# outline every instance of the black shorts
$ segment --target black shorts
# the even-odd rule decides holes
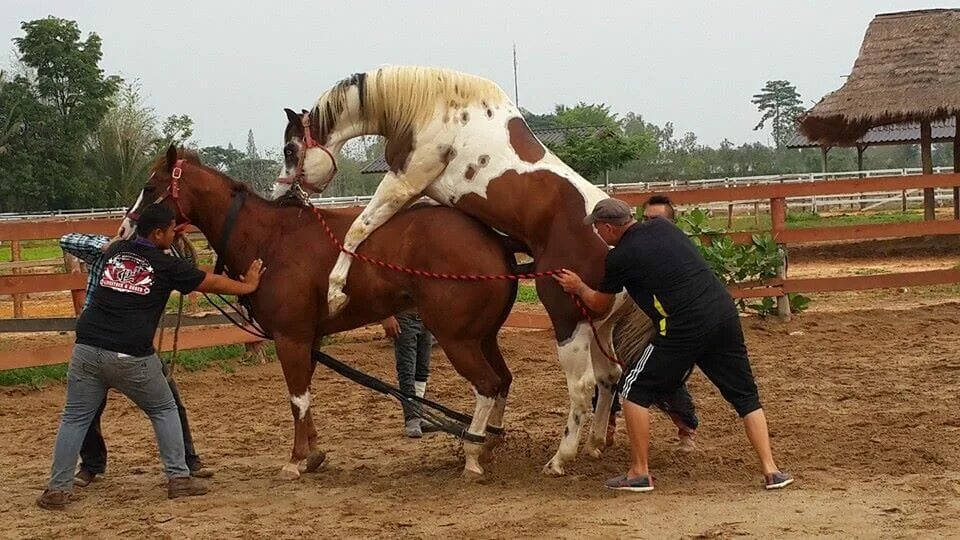
[[[739,319],[735,317],[722,322],[697,342],[679,344],[673,341],[665,340],[649,344],[639,357],[627,368],[621,382],[621,394],[625,399],[644,407],[648,407],[673,395],[691,373],[696,364],[742,417],[761,407],[758,392],[752,373]]]

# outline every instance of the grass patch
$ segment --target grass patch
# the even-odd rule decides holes
[[[810,212],[798,212],[790,211],[786,218],[787,228],[796,229],[874,224],[917,222],[922,221],[923,217],[922,213],[913,211],[903,212],[898,211],[892,212],[857,213],[823,216],[819,214]],[[732,227],[728,227],[727,217],[723,215],[714,215],[707,218],[706,224],[711,228],[735,231],[767,230],[771,228],[770,215],[761,213],[758,224],[756,216],[734,216]]]
[[[21,260],[28,261],[58,258],[62,258],[63,253],[57,240],[32,240],[28,241],[21,241]],[[9,243],[5,241],[0,249],[0,261],[6,262],[11,260],[12,254],[12,249]]]
[[[540,302],[535,286],[520,284],[518,288],[517,301],[521,303],[528,303],[535,304]]]
[[[41,388],[44,383],[55,381],[61,381],[65,380],[67,371],[67,364],[53,365],[0,371],[0,386],[14,386],[23,385],[35,389]]]
[[[245,347],[241,344],[180,351],[178,357],[177,369],[184,369],[190,373],[215,366],[228,373],[233,373],[238,365],[254,365],[259,361],[255,358],[244,359]],[[60,382],[65,381],[68,365],[64,363],[55,365],[0,371],[0,386],[16,386],[21,385],[36,389],[41,388],[44,384],[52,382]],[[275,347],[271,341],[264,345],[264,352],[267,359],[276,359]],[[162,353],[161,357],[165,363],[169,361],[171,353]]]
[[[810,213],[787,214],[788,228],[796,228],[829,227],[874,224],[918,222],[923,219],[923,214],[916,212],[880,212],[867,214],[844,214],[832,216],[821,216]]]

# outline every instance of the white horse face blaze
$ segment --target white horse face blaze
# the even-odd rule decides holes
[[[136,225],[134,221],[125,215],[121,223],[117,233],[120,238],[127,239],[131,238],[134,234]],[[141,190],[135,203],[128,211],[127,213],[136,211],[140,208],[143,202],[144,194],[143,190]]]

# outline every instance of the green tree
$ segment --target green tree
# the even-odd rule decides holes
[[[89,180],[102,183],[105,198],[99,205],[122,205],[131,204],[142,187],[161,147],[157,142],[163,139],[157,131],[157,120],[153,110],[144,104],[137,84],[124,84],[116,97],[114,106],[109,110],[98,128],[88,140],[85,154]]]
[[[795,121],[804,111],[800,97],[795,86],[786,80],[773,80],[767,82],[758,94],[754,95],[751,101],[763,115],[754,130],[763,129],[767,121],[770,120],[775,143],[778,148],[784,147],[795,131]]]
[[[216,168],[224,172],[234,169],[237,163],[245,157],[243,153],[228,145],[227,149],[220,146],[210,146],[199,149],[199,154],[202,161],[205,165]]]
[[[167,117],[162,124],[160,131],[160,136],[157,142],[157,154],[167,149],[171,143],[185,146],[190,146],[189,140],[193,133],[193,122],[192,118],[185,114],[181,115],[172,115]]]
[[[84,179],[84,147],[110,108],[119,83],[119,77],[106,77],[98,65],[102,55],[100,37],[91,33],[83,40],[76,22],[52,17],[21,23],[25,35],[14,39],[20,60],[30,75],[13,78],[10,96],[20,96],[19,106],[22,114],[16,113],[20,125],[5,146],[16,149],[0,163],[0,188],[4,193],[4,206],[11,204],[5,199],[12,193],[16,210],[56,209],[95,205],[102,193]],[[5,99],[4,108],[14,101]],[[0,116],[11,114],[8,108]]]
[[[577,133],[570,133],[563,142],[552,146],[551,150],[562,160],[587,179],[598,180],[600,175],[607,171],[616,169],[626,162],[638,158],[651,143],[649,139],[643,136],[628,137],[614,129],[607,129],[594,136],[588,136]]]
[[[575,107],[568,107],[561,104],[556,106],[554,114],[558,127],[602,127],[610,129],[620,129],[620,124],[616,113],[612,113],[610,106],[603,104],[590,104],[580,101]]]
[[[281,163],[278,156],[269,155],[265,158],[262,158],[257,148],[253,132],[249,129],[246,153],[241,154],[242,157],[226,165],[226,174],[249,185],[253,190],[262,195],[269,193],[280,169]],[[235,150],[230,146],[226,154],[231,157],[239,152]]]
[[[77,22],[53,17],[21,23],[25,35],[14,39],[22,62],[36,73],[35,89],[41,101],[52,106],[63,122],[61,127],[65,134],[79,142],[97,127],[110,106],[110,99],[119,88],[120,78],[115,76],[105,77],[99,63],[102,57],[100,36],[91,32],[83,42]]]
[[[533,130],[553,128],[560,127],[557,123],[556,116],[552,114],[537,114],[525,109],[521,108],[521,113],[528,126]]]

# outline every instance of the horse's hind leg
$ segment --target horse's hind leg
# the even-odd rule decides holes
[[[571,337],[562,344],[558,344],[558,354],[560,363],[566,377],[570,402],[570,408],[566,427],[557,452],[543,468],[545,474],[556,476],[565,474],[564,464],[576,456],[581,428],[585,415],[589,413],[592,394],[595,386],[590,359],[590,342],[593,338],[589,326],[581,321],[577,326]]]
[[[442,335],[437,335],[438,340],[456,371],[473,385],[476,396],[476,405],[472,420],[467,433],[484,438],[490,416],[495,404],[501,386],[501,382],[495,371],[485,359],[479,341],[475,340],[466,341],[445,339]],[[483,444],[464,442],[465,465],[463,473],[466,479],[479,479],[483,477],[484,470],[480,463],[480,457],[483,452]]]
[[[512,381],[512,375],[503,358],[495,333],[483,341],[482,346],[484,356],[497,375],[500,379],[500,387],[497,393],[493,407],[487,423],[488,427],[498,428],[502,429],[506,403]],[[501,443],[504,435],[487,434],[487,441],[484,446],[484,457],[490,459],[493,448]]]
[[[443,170],[444,164],[437,160],[440,169],[412,170],[399,176],[389,171],[382,179],[371,200],[346,233],[343,244],[345,249],[352,252],[376,230],[406,205],[421,195],[426,188]],[[349,299],[343,291],[353,257],[341,252],[329,276],[329,285],[327,298],[329,315],[333,316],[343,308]],[[430,159],[431,156],[421,156]]]
[[[613,322],[608,321],[596,329],[603,346],[602,350],[595,339],[590,340],[590,355],[598,393],[598,397],[594,412],[592,429],[585,450],[586,454],[596,458],[600,457],[606,442],[606,430],[611,412],[613,395],[621,374],[620,366],[605,356],[604,350],[614,355],[612,334],[613,330]]]
[[[294,444],[290,461],[283,466],[279,474],[279,479],[292,480],[300,477],[299,465],[308,457],[310,447],[310,426],[313,422],[310,418],[310,397],[309,386],[313,368],[310,354],[311,340],[294,339],[286,336],[277,336],[275,340],[277,353],[288,389],[294,424]]]

